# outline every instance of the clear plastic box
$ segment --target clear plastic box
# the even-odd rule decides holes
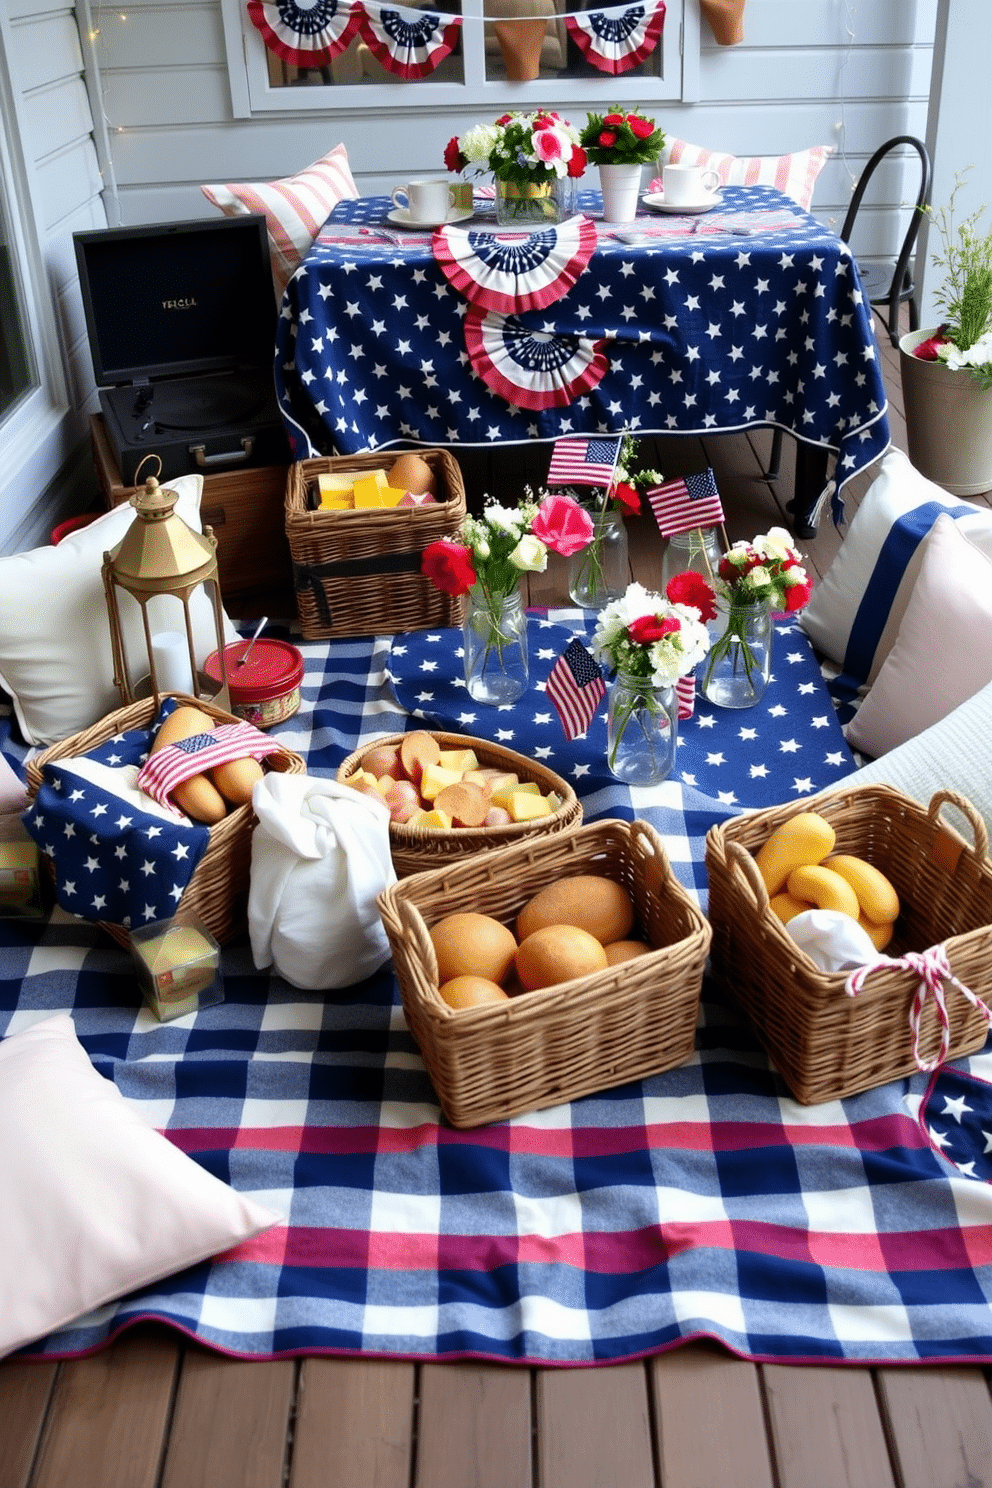
[[[223,985],[219,972],[220,945],[196,919],[173,919],[151,923],[131,931],[131,945],[144,1001],[160,1021],[168,1021],[224,1001]]]

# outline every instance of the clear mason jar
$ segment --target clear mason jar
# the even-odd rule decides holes
[[[625,594],[630,581],[627,534],[622,513],[611,508],[604,512],[598,508],[592,509],[586,505],[594,525],[593,538],[587,547],[570,556],[568,563],[568,591],[573,603],[584,608],[598,610]]]
[[[495,706],[512,704],[526,691],[529,683],[529,666],[526,612],[518,589],[505,596],[488,596],[479,584],[469,591],[463,626],[463,660],[467,690],[474,701]]]
[[[718,568],[723,552],[717,528],[710,526],[673,534],[668,539],[662,562],[662,590],[664,591],[670,579],[680,572],[693,571],[700,573],[711,585],[715,584]]]
[[[618,779],[631,786],[650,786],[666,779],[674,767],[677,747],[678,703],[675,688],[656,687],[651,681],[620,671],[616,676],[609,693],[607,760],[611,772]]]
[[[762,600],[736,604],[721,600],[718,604],[716,620],[708,623],[711,639],[710,652],[697,671],[700,693],[707,701],[720,707],[738,709],[750,707],[759,702],[765,691],[770,677],[774,628],[768,601]]]
[[[557,179],[538,182],[514,182],[497,179],[495,181],[495,203],[497,224],[534,230],[556,224],[572,212],[563,212],[562,193]],[[574,186],[571,198],[574,206]]]

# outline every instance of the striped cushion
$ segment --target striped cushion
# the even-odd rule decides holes
[[[711,150],[668,136],[658,159],[661,169],[666,163],[704,166],[717,171],[724,185],[767,185],[775,187],[792,198],[805,209],[810,211],[815,183],[834,147],[830,145],[819,146],[783,156],[739,157]]]
[[[924,542],[940,514],[946,512],[958,522],[963,533],[988,556],[992,556],[992,511],[954,497],[922,476],[901,451],[893,449],[885,455],[876,476],[852,519],[842,546],[800,616],[800,623],[822,655],[842,667],[842,681],[852,693],[875,680],[895,641],[921,566]]]
[[[267,183],[204,185],[200,188],[206,197],[227,216],[264,214],[267,224],[273,280],[278,298],[306,254],[334,206],[341,200],[358,198],[359,193],[351,172],[345,144],[338,144],[323,157],[295,176]]]

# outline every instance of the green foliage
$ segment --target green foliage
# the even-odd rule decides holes
[[[980,229],[979,222],[986,209],[981,207],[955,226],[954,220],[955,200],[964,178],[959,173],[947,207],[938,212],[928,209],[930,217],[940,235],[942,249],[931,256],[934,266],[943,270],[945,277],[942,285],[934,294],[935,301],[944,312],[945,334],[961,352],[966,352],[992,329],[992,227]]]
[[[579,143],[586,150],[589,160],[595,164],[646,164],[655,161],[664,143],[665,133],[637,109],[628,112],[616,107],[605,115],[590,113],[579,137]]]

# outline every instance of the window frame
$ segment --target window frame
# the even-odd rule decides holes
[[[662,50],[662,76],[615,77],[605,74],[566,79],[544,78],[528,84],[486,79],[484,46],[468,47],[473,35],[482,38],[484,0],[462,0],[465,73],[464,82],[423,82],[424,92],[404,100],[405,89],[419,86],[417,82],[386,84],[373,83],[275,87],[269,82],[265,42],[248,17],[245,0],[221,0],[222,15],[234,118],[248,118],[273,112],[288,113],[375,110],[376,114],[401,113],[424,104],[446,108],[459,107],[486,114],[527,107],[521,96],[521,89],[541,90],[533,104],[548,107],[599,106],[688,102],[698,98],[699,58],[699,14],[697,0],[666,0],[665,26],[659,46]]]

